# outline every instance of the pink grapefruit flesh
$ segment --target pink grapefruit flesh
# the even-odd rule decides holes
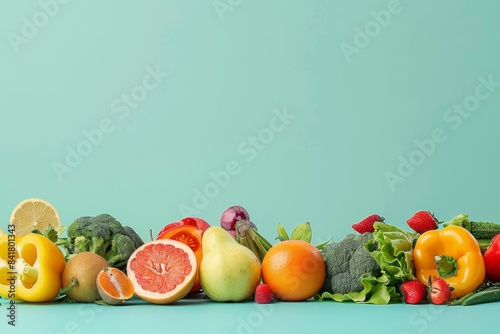
[[[149,302],[157,304],[168,304],[173,303],[186,296],[189,292],[194,284],[196,276],[197,261],[195,254],[191,248],[183,243],[170,239],[158,239],[144,244],[133,253],[127,263],[127,274],[133,284],[135,294],[140,298]]]

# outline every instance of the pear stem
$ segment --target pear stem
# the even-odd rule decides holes
[[[60,290],[59,294],[61,295],[65,295],[73,288],[78,285],[78,281],[75,277],[71,277],[70,280],[71,284],[68,286]]]

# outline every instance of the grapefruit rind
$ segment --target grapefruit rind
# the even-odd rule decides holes
[[[169,304],[174,303],[183,298],[189,293],[194,284],[197,270],[197,260],[195,254],[191,248],[183,243],[176,240],[168,239],[160,239],[148,242],[136,249],[127,262],[127,275],[133,284],[135,295],[140,298],[151,303],[158,304]],[[175,288],[172,289],[166,292],[156,292],[145,289],[139,282],[141,279],[141,274],[135,272],[138,268],[134,261],[139,261],[138,257],[149,256],[148,261],[152,266],[156,257],[152,254],[141,253],[144,252],[150,252],[158,245],[168,245],[173,246],[174,250],[179,250],[186,254],[191,268],[184,278],[182,282],[177,282]],[[183,268],[173,268],[177,271]]]

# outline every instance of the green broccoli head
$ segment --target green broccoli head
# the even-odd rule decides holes
[[[58,244],[66,250],[66,258],[70,258],[71,255],[87,251],[95,253],[105,258],[110,265],[121,269],[126,266],[127,261],[133,252],[144,243],[137,233],[130,227],[125,227],[117,220],[112,216],[108,214],[101,214],[94,217],[87,216],[79,217],[67,229],[68,238],[65,240],[58,238]]]
[[[366,242],[371,239],[372,233],[358,234],[360,235],[348,234],[339,242],[333,242],[325,246],[323,253],[327,267],[327,277],[322,291],[327,291],[331,293],[340,293],[345,294],[351,292],[363,291],[363,287],[360,280],[361,275],[365,273],[375,273],[381,269],[365,247]]]

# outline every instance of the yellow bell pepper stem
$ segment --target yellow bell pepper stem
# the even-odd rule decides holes
[[[430,278],[437,277],[441,277],[453,288],[451,296],[452,299],[459,298],[474,290],[485,281],[485,267],[480,248],[478,242],[470,232],[464,228],[459,226],[448,226],[442,229],[427,231],[419,236],[414,246],[412,255],[415,271],[415,275],[422,283],[427,284]]]
[[[454,257],[445,255],[439,256],[441,255],[435,255],[434,257],[437,267],[438,273],[441,278],[449,278],[455,276],[458,270],[458,265],[456,260]]]

